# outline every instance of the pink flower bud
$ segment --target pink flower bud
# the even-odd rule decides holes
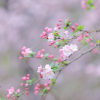
[[[43,85],[46,87],[49,85],[46,83]]]
[[[10,98],[10,95],[8,93],[7,98]]]
[[[22,56],[20,56],[19,58],[21,61],[22,57]]]
[[[25,85],[23,84],[25,83],[21,83],[21,86]]]
[[[57,27],[58,26],[61,24],[57,23]]]
[[[40,87],[40,84],[35,85],[38,87]]]
[[[88,43],[91,41],[88,39],[85,41]]]
[[[16,100],[15,96],[14,98],[13,96],[13,100]]]
[[[38,91],[35,91],[34,94],[37,95],[38,95]]]
[[[92,46],[94,46],[94,44],[92,43],[89,44]]]
[[[29,93],[29,91],[26,91],[26,95],[30,94]]]
[[[46,27],[45,29],[47,32],[48,28],[48,27]]]
[[[27,74],[27,77],[30,77],[30,74]]]
[[[26,91],[29,89],[25,88]]]
[[[28,79],[24,76],[23,78],[22,76],[22,80],[25,81]]]
[[[34,90],[37,91],[40,89],[37,87],[35,87]]]
[[[85,37],[89,37],[89,34],[85,34]]]
[[[26,82],[25,87],[28,87],[30,85],[27,83]]]
[[[22,49],[24,52],[26,49],[25,45]]]
[[[48,92],[50,89],[50,87],[47,87]]]
[[[62,20],[60,19],[57,21],[62,22]]]
[[[40,51],[43,53],[46,51],[43,49]]]
[[[20,93],[20,89],[16,89],[18,90],[15,92]]]
[[[77,22],[75,25],[76,26],[78,26]]]
[[[40,57],[43,58],[44,58],[44,54],[41,54]]]
[[[29,77],[26,77],[27,80],[29,80]]]

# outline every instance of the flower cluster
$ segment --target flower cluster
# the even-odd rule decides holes
[[[34,94],[36,95],[40,94],[41,95],[45,93],[50,90],[50,88],[51,80],[48,80],[47,83],[44,84],[44,88],[42,84],[42,87],[39,83],[37,84],[36,85],[34,89]]]
[[[62,50],[61,48],[59,52],[61,53],[61,57],[67,58],[72,54],[78,50],[78,46],[74,44],[69,45],[71,46],[67,45],[65,45]]]
[[[55,75],[52,69],[51,68],[51,67],[48,63],[47,65],[46,63],[45,68],[42,68],[41,64],[39,68],[38,66],[38,71],[36,72],[40,73],[40,77],[46,79],[53,79],[53,78]]]
[[[17,98],[15,97],[20,95],[20,89],[17,89],[15,92],[14,87],[12,87],[6,91],[8,92],[7,97],[7,98],[11,98],[12,96],[13,100],[14,100]]]
[[[24,57],[24,58],[27,57],[31,57],[31,54],[33,57],[33,53],[31,49],[30,48],[26,48],[25,46],[23,47],[21,53],[23,55],[18,58],[21,59]],[[23,56],[23,57],[22,58],[22,56]]]

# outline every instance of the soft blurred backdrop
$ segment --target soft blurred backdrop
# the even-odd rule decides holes
[[[31,59],[27,62],[24,60],[19,60],[20,53],[22,46],[31,47],[33,51],[38,51],[44,48],[45,49],[47,53],[53,54],[58,57],[59,57],[59,51],[58,49],[54,49],[48,46],[49,43],[47,43],[40,38],[40,35],[46,26],[53,28],[55,27],[57,22],[58,22],[58,19],[62,19],[63,21],[69,17],[73,24],[77,23],[76,22],[80,25],[85,25],[85,29],[93,29],[100,28],[100,1],[99,1],[95,4],[96,8],[89,11],[89,12],[81,8],[81,0],[0,0],[0,85],[1,83],[0,92],[0,98],[4,97],[4,100],[7,100],[6,96],[7,94],[7,89],[8,89],[13,86],[16,89],[21,88],[21,92],[25,89],[19,85],[22,81],[21,78],[29,73],[31,74],[31,78],[39,78],[37,71],[38,66],[47,64],[48,62],[49,64],[52,62],[40,60],[37,60],[33,58]],[[99,53],[96,55],[94,55],[93,52],[86,55],[79,60],[76,61],[68,67],[63,70],[57,80],[57,82],[54,87],[48,95],[46,99],[47,100],[100,100],[100,58]],[[41,100],[41,96],[35,96],[34,93],[34,85],[29,91],[29,95],[24,95],[19,98],[19,100]],[[72,59],[78,55],[81,51],[73,56],[72,55]],[[83,49],[84,52],[84,49],[88,49],[88,47],[84,48]],[[100,36],[100,34],[98,34],[98,39]],[[97,70],[96,72],[93,70]]]

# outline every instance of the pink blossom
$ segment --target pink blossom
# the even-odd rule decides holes
[[[42,68],[41,64],[39,68],[38,66],[38,71],[37,72],[39,73],[43,71]]]
[[[30,77],[30,74],[27,74],[27,77]]]
[[[11,95],[14,93],[14,87],[10,87],[12,88],[8,89],[8,94]]]
[[[48,41],[54,41],[54,34],[53,33],[49,33],[48,36]]]

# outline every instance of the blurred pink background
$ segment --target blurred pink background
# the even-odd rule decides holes
[[[19,85],[22,81],[21,78],[29,73],[31,74],[31,78],[39,78],[37,71],[38,66],[47,64],[48,63],[52,63],[48,61],[38,60],[31,58],[29,62],[28,63],[24,60],[19,60],[20,53],[22,46],[31,47],[33,51],[38,51],[44,48],[45,49],[47,53],[53,54],[58,57],[59,57],[59,49],[54,49],[48,46],[49,43],[48,43],[44,41],[40,38],[40,35],[46,26],[53,28],[55,27],[57,22],[58,22],[58,19],[62,19],[63,21],[68,18],[70,18],[74,26],[76,22],[80,25],[85,25],[85,29],[87,30],[100,28],[100,1],[99,1],[95,4],[96,8],[89,11],[89,12],[81,8],[81,0],[27,0],[0,0],[0,82],[1,86],[0,91],[0,98],[4,97],[4,100],[7,100],[6,96],[7,94],[7,89],[8,89],[13,86],[16,89],[20,88],[22,92],[25,89]],[[68,67],[63,70],[57,80],[57,82],[47,97],[46,100],[100,100],[100,58],[99,53],[96,55],[92,54],[94,53],[89,53],[83,57],[79,60],[76,61]],[[39,96],[34,95],[34,86],[32,86],[32,88],[28,91],[30,92],[28,96],[24,95],[19,98],[19,100],[42,100],[41,96],[37,95]],[[71,57],[72,59],[77,56],[80,52],[75,54],[75,55]],[[98,34],[98,36],[94,39],[99,38],[100,38],[100,34]],[[88,49],[88,47],[86,47],[82,50]]]

